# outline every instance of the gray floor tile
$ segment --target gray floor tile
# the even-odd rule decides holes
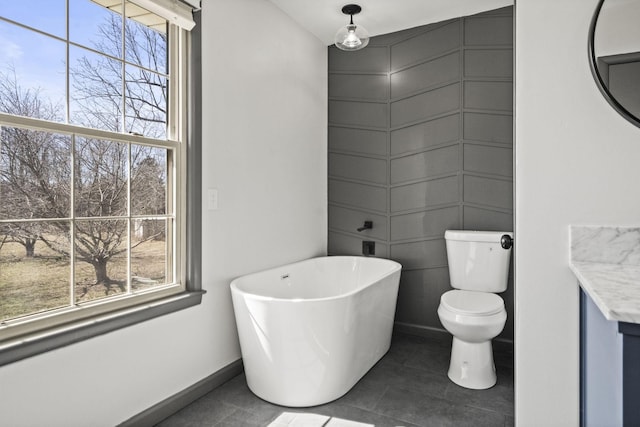
[[[329,421],[331,417],[327,415],[323,415],[313,412],[306,412],[283,412],[274,420],[269,425],[269,427],[324,427]]]
[[[216,399],[212,399],[210,395],[205,395],[187,407],[179,411],[163,421],[157,426],[162,427],[189,427],[212,426],[229,415],[236,411],[235,407],[226,403]]]
[[[483,390],[474,390],[461,387],[451,382],[447,388],[444,397],[449,400],[463,403],[468,406],[495,411],[511,416],[514,416],[514,406],[513,379],[510,375],[506,375],[498,370],[498,380],[495,386],[489,389]]]
[[[437,347],[435,348],[423,345],[412,354],[405,363],[404,365],[438,373],[447,372],[449,368],[450,356],[450,348],[441,348]]]
[[[312,409],[317,413],[327,415],[343,420],[368,424],[378,427],[419,427],[419,426],[397,418],[387,416],[374,411],[370,411],[344,404],[338,401]]]
[[[424,427],[467,426],[490,426],[495,427],[504,425],[505,416],[499,413],[470,407],[454,403],[448,400],[434,397],[424,397],[396,387],[390,387],[376,407],[376,411],[392,417]]]
[[[376,407],[375,411],[385,415],[422,426],[443,426],[447,425],[447,411],[452,404],[445,400],[433,397],[426,398],[415,393],[394,386],[389,388],[381,400]]]
[[[376,382],[381,386],[400,386],[405,389],[415,393],[434,396],[443,396],[450,381],[446,375],[446,371],[442,372],[429,371],[387,361],[383,359],[367,373],[367,379]]]
[[[266,423],[276,418],[285,408],[272,404],[261,399],[252,393],[246,383],[246,379],[244,375],[240,375],[224,385],[220,388],[216,390],[218,398],[226,403],[251,414],[255,420]]]
[[[160,423],[160,427],[203,426],[230,427],[266,427],[281,416],[296,418],[288,413],[302,413],[330,417],[325,427],[366,427],[487,426],[513,426],[513,351],[504,346],[494,353],[498,375],[498,384],[491,389],[479,391],[462,388],[454,384],[447,378],[451,339],[436,340],[396,333],[393,338],[390,351],[345,396],[324,405],[308,408],[288,408],[272,404],[257,397],[249,390],[244,375],[239,375],[197,401]]]
[[[384,358],[385,360],[394,362],[402,365],[420,346],[424,345],[424,338],[405,335],[396,335],[393,336],[391,346]]]
[[[497,427],[504,426],[506,416],[502,413],[458,405],[456,405],[449,408],[447,416],[449,424],[447,425],[458,427]]]
[[[230,415],[219,422],[214,427],[262,427],[266,425],[264,420],[258,419],[250,412],[238,409]]]
[[[349,392],[339,399],[340,403],[367,410],[373,409],[377,403],[382,397],[388,387],[373,379],[370,379],[366,376],[358,382]]]

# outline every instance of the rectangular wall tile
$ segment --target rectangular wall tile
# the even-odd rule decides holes
[[[329,124],[337,124],[383,128],[387,127],[387,103],[338,101],[334,100],[329,102]]]
[[[513,150],[509,147],[501,147],[487,146],[475,144],[464,144],[464,171],[478,172],[490,174],[495,174],[509,177],[513,175]]]
[[[371,46],[358,51],[346,52],[334,47],[328,49],[329,53],[329,58],[328,63],[330,72],[340,71],[377,72],[389,72],[388,49],[386,46],[382,47]]]
[[[498,338],[513,340],[514,334],[514,314],[515,310],[514,303],[514,283],[513,276],[510,276],[508,280],[507,290],[500,295],[504,302],[507,313],[507,319],[503,331],[499,334]],[[513,271],[513,255],[511,258],[511,274]]]
[[[387,221],[386,216],[365,212],[329,205],[328,212],[328,218],[329,228],[347,232],[356,233],[358,228],[363,226],[364,221],[373,221],[373,228],[369,230],[362,230],[362,238],[373,238],[383,240],[387,240]]]
[[[329,89],[331,98],[329,106],[329,254],[361,255],[363,240],[376,240],[377,256],[389,257],[403,264],[395,321],[442,329],[437,313],[441,295],[450,289],[444,235],[446,229],[513,230],[512,162],[513,128],[513,74],[512,7],[372,38],[366,50],[346,53],[329,47]],[[513,282],[503,295],[509,318],[501,337],[513,339]],[[366,220],[372,220],[375,228],[359,233],[355,230]]]
[[[489,210],[471,206],[464,206],[463,211],[463,225],[464,229],[495,231],[513,231],[513,215],[507,213]]]
[[[357,180],[366,181],[373,183],[382,184],[386,184],[386,176],[387,164],[386,160],[375,159],[364,157],[340,154],[330,153],[328,160],[328,171],[330,177],[340,177]]]
[[[458,161],[459,149],[457,144],[452,146],[444,147],[391,160],[391,183],[395,184],[408,181],[426,178],[432,176],[454,172],[458,171],[459,167],[459,159]]]
[[[513,82],[489,82],[467,81],[464,86],[464,107],[472,109],[483,109],[509,111],[513,110]]]
[[[469,175],[464,175],[464,202],[475,203],[487,205],[505,209],[513,209],[513,185],[511,181],[480,177]]]
[[[434,28],[441,25],[437,24],[428,25],[419,27],[415,27],[399,31],[393,33],[389,33],[378,36],[373,37],[370,41],[370,45],[375,42],[382,45],[391,46],[395,45],[401,42],[409,39],[415,36],[425,33],[430,28]]]
[[[397,155],[426,148],[443,143],[455,141],[460,138],[460,133],[459,129],[460,123],[460,114],[455,114],[415,125],[395,130],[391,132],[391,155]]]
[[[386,101],[389,95],[389,78],[385,75],[367,75],[333,74],[329,74],[328,79],[330,97],[353,98],[367,100],[375,100]]]
[[[398,311],[396,317],[397,321],[408,323],[418,323],[428,327],[442,328],[437,312],[441,295],[451,289],[449,280],[448,267],[435,268],[412,270],[402,272],[398,298],[399,308],[403,309]]]
[[[395,321],[404,323],[420,325],[427,325],[427,319],[425,307],[426,302],[424,292],[424,287],[420,273],[424,270],[403,270],[401,274],[397,299]]]
[[[329,236],[328,253],[331,255],[362,255],[362,242],[371,239],[364,238],[358,238],[351,236],[333,232],[329,232]],[[376,242],[375,247],[375,257],[388,258],[389,256],[388,247],[385,243]]]
[[[456,206],[396,216],[391,217],[391,241],[418,238],[444,236],[444,232],[448,229],[460,229],[458,207]]]
[[[513,117],[510,115],[503,115],[476,113],[464,113],[464,139],[492,142],[505,143],[512,144],[513,140]]]
[[[387,190],[384,188],[330,179],[328,185],[329,200],[332,202],[348,205],[367,210],[371,210],[384,213],[386,209]]]
[[[392,71],[438,55],[460,47],[460,20],[454,20],[448,24],[428,31],[424,33],[394,45],[391,48],[391,67]]]
[[[459,198],[458,193],[458,176],[453,176],[392,188],[391,191],[391,211],[396,212],[413,209],[418,209],[441,204],[452,203],[458,202]]]
[[[447,266],[446,250],[444,238],[419,242],[395,244],[391,245],[391,257],[402,264],[404,269],[417,269]]]
[[[465,51],[464,56],[465,69],[464,70],[466,77],[512,78],[513,72],[513,51],[510,49],[470,49]]]
[[[391,103],[391,126],[395,127],[421,120],[426,120],[437,115],[453,111],[460,108],[460,84],[456,83],[398,101]]]
[[[454,52],[454,53],[434,59],[428,62],[391,74],[391,98],[398,98],[440,84],[456,79],[460,79],[460,52]]]
[[[387,131],[378,131],[337,127],[333,126],[329,126],[328,135],[328,144],[329,150],[347,151],[357,153],[377,155],[383,156],[387,154]]]
[[[449,272],[448,267],[442,267],[422,270],[422,278],[424,286],[425,302],[424,308],[426,317],[426,322],[427,326],[437,327],[442,327],[439,318],[437,311],[442,294],[452,289],[450,282]]]
[[[479,45],[502,45],[509,46],[513,45],[513,20],[512,16],[495,16],[487,17],[477,16],[465,18],[465,44],[470,46]]]

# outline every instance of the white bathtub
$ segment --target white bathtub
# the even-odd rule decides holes
[[[237,278],[231,284],[233,303],[248,387],[259,397],[275,404],[292,407],[314,406],[334,400],[345,394],[388,351],[390,344],[401,268],[400,264],[386,259],[336,256],[316,258]]]

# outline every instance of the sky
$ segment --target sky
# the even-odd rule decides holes
[[[14,68],[20,84],[24,88],[40,89],[40,95],[49,99],[54,103],[64,105],[65,95],[65,77],[66,43],[56,38],[66,39],[66,0],[25,0],[15,1],[1,0],[0,5],[0,16],[16,21],[39,30],[48,35],[25,29],[0,19],[0,72],[12,74]],[[94,48],[92,41],[99,38],[98,28],[112,12],[88,0],[69,0],[69,41]],[[78,57],[94,55],[78,47],[70,46],[70,61],[72,68]]]
[[[40,88],[45,96],[53,101],[64,100],[66,47],[64,42],[5,22],[0,20],[0,70],[11,73],[11,67],[15,69],[22,85],[33,88]],[[21,1],[0,1],[0,16],[14,20],[42,31],[66,39],[65,0],[23,0]],[[69,4],[70,26],[70,40],[91,46],[90,39],[95,36],[95,30],[108,12],[106,9],[85,0],[70,0]]]

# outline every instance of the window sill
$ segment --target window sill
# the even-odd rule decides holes
[[[103,334],[119,329],[130,326],[167,314],[200,304],[204,291],[188,291],[153,302],[147,303],[98,316],[90,319],[58,327],[25,337],[21,337],[4,343],[0,343],[0,366],[11,363]]]

